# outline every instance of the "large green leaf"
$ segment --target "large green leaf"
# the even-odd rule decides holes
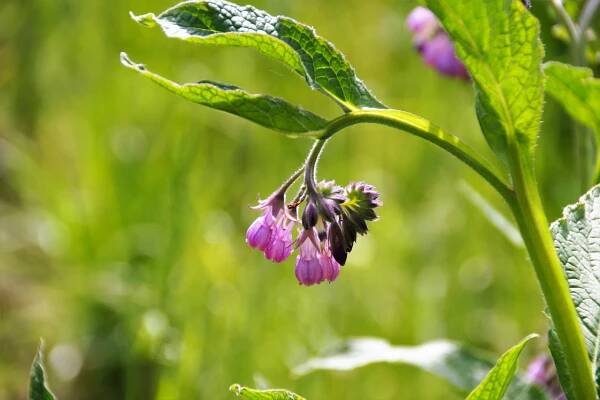
[[[417,346],[394,346],[379,338],[358,338],[346,341],[336,349],[325,356],[312,359],[296,367],[293,372],[298,375],[303,375],[318,370],[348,371],[372,364],[385,362],[411,365],[433,374],[447,381],[461,392],[465,394],[473,390],[486,375],[494,365],[487,355],[451,341],[442,340],[425,343]],[[517,377],[510,387],[507,399],[520,400],[546,399],[547,397],[538,388],[527,383],[525,379]]]
[[[195,83],[179,84],[152,72],[143,65],[132,62],[125,53],[121,53],[121,60],[122,64],[146,77],[170,91],[190,101],[246,118],[263,126],[291,134],[297,134],[308,133],[321,130],[327,125],[327,121],[317,115],[291,104],[280,98],[265,95],[249,93],[237,87],[208,81],[203,81]]]
[[[596,381],[600,385],[600,235],[600,186],[596,186],[578,200],[576,204],[566,207],[561,218],[551,225],[551,229],[554,239],[554,243],[560,259],[564,267],[570,290],[580,321]],[[562,374],[561,384],[568,390],[568,376]],[[555,346],[552,354],[560,356],[560,349]]]
[[[237,397],[248,400],[305,400],[304,398],[294,393],[287,390],[281,389],[277,389],[259,390],[246,387],[242,386],[238,384],[234,384],[230,386],[229,390],[234,393]]]
[[[313,28],[284,16],[274,16],[250,6],[240,6],[226,1],[214,0],[194,0],[181,3],[165,11],[157,16],[152,13],[132,17],[139,23],[150,27],[158,25],[168,37],[203,44],[250,47],[283,63],[302,76],[312,88],[320,90],[332,98],[346,110],[368,107],[373,108],[380,108],[384,107],[369,91],[342,54],[329,42],[317,35]]]
[[[530,335],[503,354],[481,383],[468,395],[467,400],[498,400],[503,399],[511,383],[514,378],[518,368],[518,360],[521,353],[527,343],[538,335]]]
[[[476,92],[476,108],[482,131],[493,150],[502,158],[506,159],[508,142],[515,143],[532,158],[540,124],[543,102],[543,76],[541,66],[544,52],[539,36],[539,23],[519,0],[427,0],[427,4],[439,18],[454,42],[458,54],[467,67],[475,84]]]
[[[556,101],[560,103],[571,116],[594,130],[596,135],[600,135],[600,79],[594,79],[592,69],[577,67],[557,62],[549,62],[544,65],[544,71],[547,77],[546,90]]]
[[[40,347],[33,361],[30,373],[29,396],[29,400],[56,400],[46,383],[46,378],[43,363],[42,345],[40,343]]]

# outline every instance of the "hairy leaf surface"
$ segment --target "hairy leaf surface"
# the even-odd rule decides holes
[[[308,133],[321,130],[327,125],[327,121],[317,115],[291,104],[280,98],[265,95],[249,93],[237,87],[209,81],[203,81],[195,83],[181,84],[176,83],[150,71],[143,65],[132,62],[125,53],[121,53],[121,61],[123,65],[134,70],[170,91],[190,101],[237,115],[266,127],[291,134],[297,134]]]
[[[253,389],[239,385],[240,384],[234,384],[228,389],[233,393],[239,398],[249,400],[305,400],[304,398],[294,393],[287,390],[281,389],[275,389],[261,390]]]
[[[556,101],[560,103],[571,116],[594,130],[596,135],[600,135],[600,79],[594,79],[592,69],[577,67],[557,62],[549,62],[544,65],[544,69],[547,79],[546,90]]]
[[[506,159],[508,141],[515,143],[532,157],[540,125],[543,102],[543,76],[541,66],[544,52],[539,36],[539,23],[519,0],[427,0],[427,4],[439,18],[454,42],[458,56],[464,61],[474,82],[476,90],[476,111],[483,132],[492,149],[502,158]]]
[[[600,383],[600,370],[598,366],[600,362],[600,186],[596,186],[578,200],[576,204],[566,207],[563,213],[563,217],[552,224],[551,229],[554,239],[554,243],[561,261],[564,267],[570,290],[580,321],[593,370],[597,384]],[[561,382],[563,386],[568,385],[568,376],[563,374]],[[560,349],[555,347],[552,353],[560,356]]]
[[[445,380],[462,392],[466,394],[478,385],[494,365],[488,356],[462,345],[446,340],[433,341],[416,346],[394,346],[379,338],[357,338],[343,342],[339,348],[325,356],[311,359],[295,368],[293,372],[298,375],[303,375],[318,370],[324,370],[347,371],[376,363],[395,363],[411,365],[433,374]],[[529,385],[524,379],[517,377],[510,387],[506,399],[519,400],[547,399],[547,397],[536,387]]]
[[[283,63],[306,79],[307,83],[314,89],[318,89],[331,97],[345,110],[361,108],[380,108],[384,107],[370,92],[341,53],[329,42],[317,35],[313,28],[284,16],[274,16],[250,6],[242,6],[225,1],[215,0],[194,0],[181,3],[157,15],[151,13],[132,17],[141,24],[149,27],[160,26],[166,36],[200,44],[248,47],[252,48]]]
[[[29,396],[29,400],[56,400],[46,383],[46,378],[43,365],[42,344],[40,347],[33,361],[30,373]]]

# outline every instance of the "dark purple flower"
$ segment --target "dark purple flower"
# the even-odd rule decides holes
[[[407,26],[413,34],[413,43],[415,47],[419,52],[426,63],[444,75],[468,79],[469,75],[463,63],[457,58],[454,47],[448,35],[442,28],[439,22],[435,16],[429,9],[418,6],[409,15],[406,20]]]
[[[319,215],[318,210],[314,203],[310,200],[303,212],[302,217],[302,224],[304,228],[308,230],[313,227],[317,224]]]

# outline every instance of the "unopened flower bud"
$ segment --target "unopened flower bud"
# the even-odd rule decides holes
[[[313,227],[317,224],[319,214],[317,208],[313,202],[309,200],[309,202],[305,208],[302,217],[302,224],[305,229],[309,229]]]
[[[338,223],[332,223],[330,226],[328,231],[329,249],[334,258],[340,265],[344,265],[346,261],[347,257],[347,253],[346,246],[343,233]]]

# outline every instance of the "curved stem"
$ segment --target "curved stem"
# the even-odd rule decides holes
[[[472,168],[497,190],[509,202],[514,196],[512,189],[490,163],[479,155],[457,137],[446,133],[426,119],[404,111],[386,109],[384,110],[361,110],[348,113],[332,121],[325,131],[321,134],[319,139],[326,140],[344,128],[361,123],[372,123],[384,125],[399,129],[424,139],[440,147],[456,157]]]
[[[308,195],[313,198],[317,196],[316,179],[316,171],[318,160],[323,149],[328,139],[319,139],[315,141],[315,142],[308,155],[305,165],[304,181]]]

